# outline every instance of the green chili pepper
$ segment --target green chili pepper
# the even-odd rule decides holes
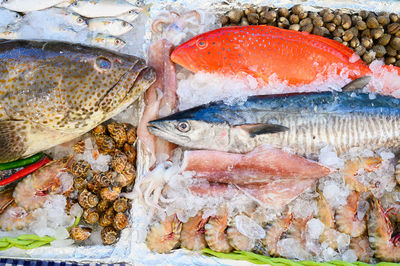
[[[17,168],[26,166],[34,163],[40,159],[43,155],[43,153],[39,153],[39,154],[34,155],[25,159],[18,160],[13,162],[4,163],[0,164],[0,171],[5,170]]]

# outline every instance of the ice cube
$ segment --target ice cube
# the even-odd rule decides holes
[[[66,247],[70,246],[74,244],[74,240],[70,239],[57,239],[53,241],[49,244],[53,247],[57,247],[58,248],[62,247]]]
[[[324,225],[319,219],[313,218],[307,222],[306,228],[306,232],[310,239],[318,239],[324,230],[325,226]]]
[[[324,165],[335,168],[339,168],[343,167],[344,163],[344,161],[338,157],[336,152],[334,150],[333,146],[329,145],[321,149],[319,157],[319,162]]]
[[[323,261],[330,261],[334,260],[339,259],[339,255],[335,250],[330,247],[326,247],[328,248],[323,249],[321,254]]]
[[[77,203],[76,203],[72,205],[70,210],[70,214],[75,217],[81,216],[83,212],[83,210],[81,206]]]
[[[355,251],[351,249],[349,249],[343,253],[342,256],[342,260],[349,262],[354,262],[358,260],[357,255]]]
[[[251,239],[261,239],[265,237],[265,233],[264,229],[250,218],[244,215],[239,215],[235,217],[235,225],[239,232],[248,237]]]
[[[54,237],[59,240],[65,239],[69,237],[69,233],[67,229],[64,227],[57,227],[55,230],[55,232]]]
[[[360,200],[357,207],[357,217],[360,221],[364,219],[365,215],[369,209],[369,204],[368,202],[364,200]]]
[[[349,190],[342,184],[338,182],[336,181],[338,180],[327,180],[329,181],[325,181],[323,189],[323,195],[327,201],[330,207],[335,208],[345,205],[347,202],[347,198],[349,194]]]
[[[337,235],[338,251],[341,253],[348,249],[350,242],[350,236],[346,234],[342,233],[340,233]]]

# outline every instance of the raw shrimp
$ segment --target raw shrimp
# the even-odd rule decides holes
[[[318,217],[323,224],[325,225],[325,229],[324,230],[320,236],[319,241],[322,242],[327,242],[329,246],[333,249],[337,249],[338,245],[336,238],[337,234],[337,232],[335,229],[334,217],[334,213],[332,209],[329,205],[321,192],[317,189],[317,191],[319,194],[319,198],[317,199],[318,209]]]
[[[297,239],[305,249],[306,245],[306,234],[305,236],[308,221],[313,218],[310,215],[309,217],[303,218],[294,218],[292,223],[290,227],[289,226],[288,234],[293,238]]]
[[[369,186],[361,182],[358,178],[358,170],[362,169],[369,172],[373,171],[378,168],[382,162],[382,158],[376,156],[374,157],[358,157],[354,159],[346,161],[344,169],[342,171],[345,182],[348,185],[353,189],[358,192],[365,192],[369,190]]]
[[[8,207],[5,211],[0,217],[0,228],[3,230],[11,231],[12,230],[19,230],[23,228],[29,224],[33,219],[34,218],[32,214],[32,213],[27,212],[24,208],[17,206],[14,202],[12,205]]]
[[[337,209],[335,218],[338,231],[348,234],[352,237],[357,237],[363,235],[366,230],[366,226],[365,217],[361,220],[358,219],[357,211],[359,198],[359,192],[354,191],[347,197],[347,204]]]
[[[378,202],[375,198],[371,197],[369,201],[370,203],[370,209],[367,223],[368,227],[368,232],[370,245],[374,250],[375,257],[376,257],[384,261],[396,262],[400,262],[400,236],[398,232],[394,232],[390,221],[386,214]]]
[[[184,223],[182,227],[181,235],[180,239],[182,247],[191,250],[200,250],[206,247],[205,233],[205,229],[204,227],[208,220],[208,218],[202,218],[203,213],[201,211],[194,217],[189,218],[188,222]]]
[[[227,235],[229,242],[229,243],[235,250],[250,251],[255,247],[255,240],[248,237],[239,232],[239,231],[235,225],[234,223],[233,225],[229,227],[227,231]]]
[[[217,215],[210,218],[208,222],[205,226],[206,231],[205,234],[205,238],[208,245],[212,250],[219,252],[223,252],[228,253],[233,249],[230,245],[225,231],[227,227],[228,218],[228,214],[226,208],[223,208],[218,211]]]
[[[1,191],[0,192],[0,214],[3,213],[8,206],[13,203],[14,200],[12,194],[13,196],[13,192],[14,188],[13,187],[9,187]]]
[[[350,243],[350,248],[355,251],[357,256],[358,260],[364,262],[369,263],[374,253],[371,248],[369,244],[368,238],[365,234],[364,236],[357,237],[355,238],[351,238]]]
[[[13,195],[14,199],[18,206],[23,208],[28,211],[33,210],[40,207],[44,204],[47,199],[48,195],[56,193],[62,193],[63,187],[59,174],[64,171],[66,171],[66,167],[70,160],[65,163],[59,160],[53,161],[47,164],[30,175],[17,184],[14,191]]]
[[[161,253],[166,253],[176,247],[179,241],[180,236],[182,228],[182,224],[175,215],[174,215],[168,217],[163,221],[158,224],[152,226],[149,233],[147,235],[146,239],[146,243],[149,249],[154,252]]]
[[[262,244],[264,245],[268,252],[270,256],[275,256],[279,255],[277,251],[277,244],[281,237],[283,233],[285,233],[289,228],[293,221],[293,214],[291,213],[285,216],[274,221],[270,227],[266,230],[266,237],[262,240]]]

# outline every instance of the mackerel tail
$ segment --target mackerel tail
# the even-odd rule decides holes
[[[263,143],[278,148],[288,148],[299,154],[308,156],[312,158],[319,154],[320,150],[327,145],[332,145],[338,153],[348,152],[352,147],[361,147],[375,150],[383,147],[394,148],[398,147],[400,143],[400,99],[389,96],[350,92],[323,92],[321,93],[305,93],[259,96],[250,96],[244,104],[240,102],[230,105],[221,102],[215,102],[193,108],[150,122],[149,129],[151,133],[179,145],[190,148],[215,150],[244,153],[252,150]]]

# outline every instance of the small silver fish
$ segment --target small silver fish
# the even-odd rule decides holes
[[[75,29],[79,29],[80,30],[87,27],[87,23],[85,19],[83,17],[76,13],[65,9],[59,8],[52,8],[41,12],[48,12],[57,17],[59,17],[67,23],[67,25]]]
[[[140,14],[140,12],[136,10],[131,10],[127,12],[118,16],[117,18],[128,22],[130,23],[137,19]]]
[[[88,20],[88,29],[92,31],[99,32],[104,34],[108,34],[116,36],[122,35],[128,32],[133,29],[133,26],[129,23],[125,21],[120,19],[110,18],[94,18]]]
[[[49,8],[59,4],[63,2],[69,2],[71,1],[61,0],[39,0],[41,1],[33,0],[2,0],[0,4],[0,6],[11,10],[24,13]]]
[[[126,44],[126,42],[121,39],[118,38],[110,35],[107,35],[99,33],[93,37],[89,37],[88,39],[91,44],[102,47],[112,49],[118,49],[116,50],[123,48]]]
[[[21,15],[16,12],[4,8],[0,8],[0,27],[4,27],[10,24],[13,24],[21,22],[23,18]]]
[[[67,8],[81,15],[89,18],[102,17],[111,17],[118,16],[135,9],[137,7],[123,0],[76,0]]]
[[[0,163],[10,161],[31,155],[75,138],[89,131],[99,124],[115,115],[130,105],[155,81],[156,75],[154,70],[146,65],[144,60],[134,56],[124,55],[106,50],[92,47],[60,42],[44,42],[17,40],[13,41],[6,41],[2,40],[0,46]]]

